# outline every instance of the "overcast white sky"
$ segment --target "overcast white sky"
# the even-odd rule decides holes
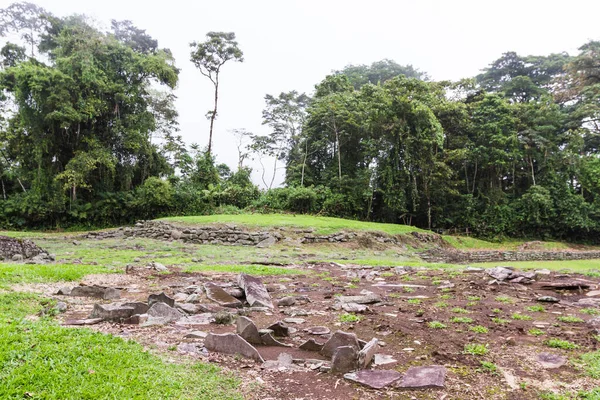
[[[60,16],[76,13],[86,14],[108,27],[111,19],[130,20],[159,41],[159,46],[171,48],[181,72],[177,91],[181,133],[186,142],[207,143],[209,124],[204,115],[212,106],[212,84],[196,70],[189,60],[189,41],[203,41],[207,31],[234,31],[245,56],[245,63],[226,65],[222,71],[219,112],[215,127],[214,146],[218,161],[236,167],[237,153],[230,129],[245,128],[256,133],[269,133],[261,124],[264,95],[293,90],[310,93],[315,85],[333,70],[342,68],[348,64],[367,64],[387,57],[401,64],[410,64],[428,73],[433,80],[456,79],[473,76],[481,69],[507,51],[540,55],[564,51],[575,54],[579,46],[591,39],[600,40],[600,1],[514,0],[497,1],[467,0],[392,1],[282,0],[213,0],[144,0],[29,0]],[[13,1],[0,0],[0,7],[8,6]]]

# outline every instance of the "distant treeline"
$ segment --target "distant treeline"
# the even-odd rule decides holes
[[[82,16],[60,18],[30,3],[16,3],[0,11],[0,35],[21,38],[19,45],[6,41],[0,52],[0,226],[7,228],[39,228],[118,225],[144,218],[248,210],[256,212],[281,211],[318,214],[366,220],[409,224],[432,229],[466,229],[485,237],[515,236],[595,241],[600,235],[600,42],[592,41],[582,46],[578,55],[521,56],[512,52],[505,53],[475,77],[455,82],[436,82],[417,69],[385,60],[368,65],[349,66],[324,78],[310,95],[293,92],[265,96],[264,121],[272,133],[262,137],[237,129],[239,165],[235,172],[215,162],[214,155],[196,145],[186,146],[179,135],[173,93],[179,73],[170,50],[160,48],[157,41],[129,21],[113,21],[109,33],[97,29]],[[213,60],[219,39],[234,43],[238,62],[243,60],[232,33],[209,33],[210,42],[194,44],[192,58],[197,65]],[[243,162],[250,157],[260,160],[264,185],[271,188],[273,171],[285,167],[285,187],[259,191]],[[216,110],[208,114],[213,123],[216,115]]]

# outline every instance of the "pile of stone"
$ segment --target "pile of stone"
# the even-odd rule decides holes
[[[493,268],[484,270],[486,274],[494,279],[488,283],[492,284],[500,282],[504,282],[524,284],[529,284],[533,282],[537,276],[537,272],[528,272],[516,271],[511,267],[504,267],[501,266]]]
[[[55,260],[54,255],[49,254],[33,242],[29,240],[18,239],[5,236],[0,236],[0,257],[4,260],[8,261],[8,260],[17,262],[24,261],[31,264],[44,264]]]

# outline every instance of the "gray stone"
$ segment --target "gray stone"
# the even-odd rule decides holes
[[[272,309],[274,307],[271,301],[271,298],[264,285],[260,279],[246,274],[240,274],[238,277],[238,285],[245,291],[246,299],[250,306],[267,307]]]
[[[133,307],[134,309],[134,314],[144,314],[148,312],[149,307],[146,303],[138,302],[130,302],[122,304],[125,307]]]
[[[283,322],[293,324],[302,324],[306,322],[304,319],[300,318],[285,318],[283,321]]]
[[[574,290],[589,289],[591,284],[580,281],[565,281],[563,282],[539,282],[538,284],[541,289],[566,290]]]
[[[59,295],[70,295],[72,289],[69,287],[61,287],[57,292],[56,294]]]
[[[11,259],[13,259],[11,260],[16,262],[20,261],[22,261],[24,260],[24,256],[21,254],[14,254]]]
[[[230,287],[228,288],[223,288],[223,290],[230,295],[235,298],[239,299],[243,299],[245,296],[244,292],[241,288],[237,287]]]
[[[365,304],[349,303],[342,303],[341,308],[345,311],[351,313],[364,313],[370,311],[368,306],[364,305]]]
[[[173,298],[175,301],[176,302],[183,303],[187,299],[188,295],[189,294],[183,293],[178,293],[174,295]]]
[[[586,292],[586,296],[591,297],[600,296],[600,290],[595,290],[591,291],[587,293]]]
[[[62,313],[66,311],[68,307],[66,303],[64,302],[57,302],[55,308],[58,312]]]
[[[375,366],[383,365],[392,364],[397,362],[397,360],[392,357],[393,356],[382,354],[375,354],[373,364]]]
[[[448,289],[456,287],[454,286],[456,285],[447,280],[443,281],[442,281],[440,285],[437,286],[437,289],[441,290],[444,289]]]
[[[209,325],[210,323],[214,322],[214,317],[209,313],[204,313],[202,314],[198,314],[182,318],[174,323],[179,326],[184,326],[188,327],[193,326]]]
[[[191,343],[181,343],[177,346],[177,350],[182,353],[196,354],[200,352],[199,351],[197,344]]]
[[[291,345],[288,345],[279,341],[275,339],[271,333],[265,333],[261,334],[261,340],[263,345],[268,346],[274,346],[291,347]]]
[[[591,328],[595,329],[596,333],[599,334],[600,334],[600,317],[596,317],[587,321],[587,323]]]
[[[136,314],[122,321],[122,322],[126,324],[135,324],[140,325],[146,323],[150,317],[146,314]]]
[[[412,388],[416,389],[427,388],[443,388],[446,374],[446,369],[442,366],[437,366],[420,367],[410,367],[406,372],[399,386],[402,388]]]
[[[234,333],[218,334],[209,333],[205,339],[204,345],[208,350],[227,354],[237,354],[254,360],[258,362],[264,363],[263,359],[255,348],[240,336]]]
[[[158,326],[165,325],[171,322],[169,318],[161,317],[157,317],[147,316],[147,317],[143,323],[141,323],[142,328],[143,327],[154,326]]]
[[[200,301],[201,297],[197,294],[193,293],[188,296],[185,301],[187,303],[197,303]]]
[[[175,308],[184,312],[187,314],[196,314],[200,312],[200,308],[197,304],[185,303],[175,303]]]
[[[346,374],[345,373],[344,378],[349,380],[374,389],[381,389],[398,381],[402,376],[399,372],[391,370],[364,370]]]
[[[485,270],[485,273],[497,280],[499,281],[503,281],[507,279],[513,274],[513,270],[503,267],[494,267],[496,268],[492,268]]]
[[[179,311],[163,302],[157,302],[150,307],[147,313],[150,317],[157,318],[163,318],[169,321],[176,321],[182,318],[183,314]]]
[[[124,306],[120,303],[113,303],[109,304],[95,304],[91,314],[89,318],[92,319],[97,318],[101,318],[105,320],[117,320],[129,318],[133,315],[135,311],[134,307],[128,307]]]
[[[271,330],[276,337],[285,337],[289,336],[289,327],[284,323],[280,321],[277,322],[267,327],[267,329]]]
[[[244,316],[239,316],[236,321],[236,333],[250,343],[255,344],[262,344],[261,334],[260,336],[258,329],[252,320]]]
[[[113,288],[109,288],[95,285],[93,286],[79,286],[72,289],[69,296],[82,297],[92,297],[107,300],[119,299],[121,294],[119,290]]]
[[[551,273],[551,271],[547,269],[539,269],[541,270],[536,270],[534,271],[536,275],[550,275]]]
[[[168,269],[167,267],[160,263],[153,261],[149,264],[150,268],[151,268],[159,272],[167,271]]]
[[[377,351],[378,347],[379,340],[376,338],[374,338],[366,344],[358,353],[358,369],[363,369],[367,368],[372,361],[376,351]]]
[[[280,307],[284,307],[293,306],[296,302],[296,301],[295,297],[289,296],[288,297],[284,297],[280,299],[277,301],[277,305]]]
[[[277,239],[275,237],[271,236],[268,237],[261,241],[256,245],[256,247],[261,248],[266,248],[271,246],[277,243]]]
[[[163,292],[164,293],[156,294],[151,294],[148,298],[148,304],[150,307],[155,304],[158,303],[163,303],[169,306],[170,307],[174,307],[175,305],[175,300],[167,295]]]
[[[557,303],[560,301],[558,298],[550,296],[540,296],[542,297],[538,297],[536,300],[540,302]]]
[[[207,333],[203,331],[192,331],[184,336],[184,338],[193,339],[203,339],[207,337],[208,333]]]
[[[209,282],[204,285],[206,292],[207,297],[211,300],[223,307],[234,308],[238,308],[242,307],[242,303],[237,299],[232,296],[220,287],[214,284]]]
[[[316,326],[314,327],[306,328],[305,331],[313,335],[325,335],[330,333],[330,329],[326,327],[322,326]]]
[[[536,361],[545,369],[552,369],[559,368],[567,362],[567,358],[559,355],[548,353],[542,353],[537,355]]]
[[[359,296],[340,296],[336,297],[336,300],[342,303],[368,304],[371,304],[381,302],[381,298],[379,296],[374,294]]]
[[[357,366],[358,356],[356,348],[352,346],[340,346],[342,347],[337,347],[333,355],[332,360],[331,373],[345,373],[356,370]]]
[[[178,230],[172,230],[171,233],[171,238],[175,240],[177,240],[181,238],[182,236],[182,232]]]
[[[358,339],[355,334],[343,332],[338,330],[333,335],[324,345],[320,353],[321,354],[326,357],[332,357],[338,347],[347,346],[353,347],[357,352],[361,349]]]
[[[294,359],[290,354],[286,353],[282,353],[278,355],[277,360],[268,360],[264,362],[261,368],[263,369],[275,371],[280,371],[280,372],[288,370],[299,370],[300,368],[294,365]]]
[[[462,271],[465,273],[479,273],[484,271],[484,269],[482,268],[480,268],[468,266]]]
[[[97,324],[103,321],[105,319],[101,318],[91,318],[87,319],[82,319],[76,320],[70,319],[72,320],[67,320],[62,324],[65,325],[82,325],[80,326],[88,325],[92,325]]]
[[[315,339],[311,338],[306,341],[299,346],[299,349],[303,350],[308,351],[320,352],[323,348],[323,344],[316,342]]]

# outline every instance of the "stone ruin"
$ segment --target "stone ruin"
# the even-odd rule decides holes
[[[130,302],[96,303],[87,319],[65,321],[65,325],[90,325],[108,321],[146,326],[174,323],[180,326],[191,327],[213,323],[228,324],[235,323],[236,331],[221,334],[193,331],[185,337],[204,340],[203,353],[208,351],[241,356],[259,362],[264,370],[310,370],[340,374],[346,379],[378,390],[393,385],[399,388],[428,388],[443,387],[446,372],[444,366],[412,367],[403,374],[393,370],[370,370],[371,364],[382,365],[397,362],[390,356],[377,353],[381,346],[379,339],[374,338],[367,342],[358,338],[355,334],[338,330],[332,334],[326,326],[314,326],[303,330],[320,339],[310,338],[299,345],[297,349],[314,353],[320,357],[304,359],[295,359],[286,352],[281,352],[276,360],[264,360],[258,349],[262,346],[293,348],[286,341],[297,329],[289,325],[305,322],[300,318],[285,318],[261,329],[247,316],[248,312],[264,312],[270,315],[275,308],[267,289],[260,279],[246,274],[239,274],[237,281],[238,287],[232,286],[223,287],[213,282],[185,287],[184,292],[171,297],[163,293],[149,295],[147,302]],[[120,290],[108,287],[80,285],[74,288],[61,288],[57,294],[61,295],[94,297],[103,300],[117,300],[121,298]],[[376,295],[360,296],[340,296],[338,303],[356,305],[380,301]],[[296,302],[311,302],[307,297],[283,297],[277,303],[277,307],[286,307]],[[205,304],[198,303],[202,292],[213,303]]]
[[[53,256],[49,254],[30,240],[19,239],[6,236],[0,236],[0,257],[5,260],[16,261],[22,261],[27,260],[33,263],[43,263],[54,260]]]

